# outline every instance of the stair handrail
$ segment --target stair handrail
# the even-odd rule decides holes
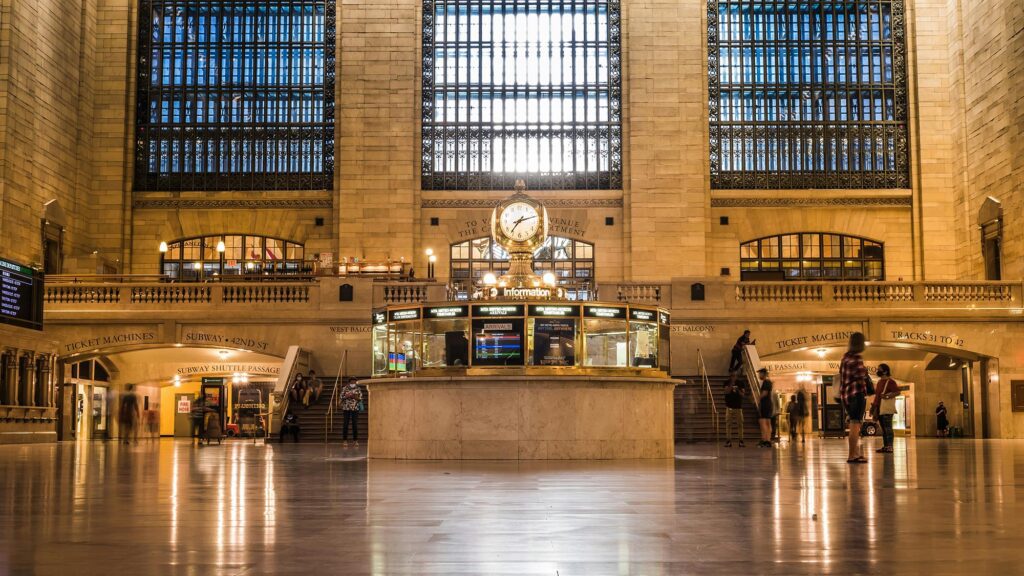
[[[707,371],[706,364],[701,349],[697,349],[699,371],[704,387],[706,396],[710,402],[712,414],[712,420],[715,431],[716,439],[716,444],[719,439],[719,414]]]
[[[275,397],[280,390],[280,399],[276,406],[270,411],[267,429],[268,436],[272,435],[276,416],[280,424],[289,409],[291,394],[296,374],[302,371],[302,365],[305,352],[299,346],[290,346],[283,363],[278,386],[275,387]],[[284,382],[280,384],[280,378],[284,378]]]
[[[340,402],[339,391],[344,382],[344,375],[347,367],[348,349],[344,350],[339,364],[336,381],[329,403],[325,423],[324,444],[328,442],[329,433],[333,431],[333,420],[335,409]]]
[[[761,368],[759,356],[755,345],[749,344],[743,347],[742,352],[743,367],[755,406],[760,406],[761,386],[756,372]]]

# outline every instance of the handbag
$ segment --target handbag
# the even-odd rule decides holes
[[[871,396],[876,393],[874,385],[870,377],[865,375],[865,396]]]
[[[358,412],[364,412],[365,410],[365,405],[364,403],[361,399],[357,404],[357,408]]]
[[[884,415],[891,415],[896,414],[896,397],[891,398],[882,398],[879,407],[879,414]],[[890,386],[890,382],[895,383],[891,380],[887,380],[884,388],[879,392],[883,394],[887,392]]]

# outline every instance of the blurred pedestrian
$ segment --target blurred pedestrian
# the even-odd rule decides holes
[[[799,408],[796,394],[791,396],[786,408],[789,432],[789,437],[791,442],[795,442],[797,436],[797,432],[799,424],[799,416],[798,412]]]
[[[944,437],[948,435],[949,422],[947,410],[942,401],[940,401],[937,406],[935,412],[936,416],[937,436]]]
[[[758,402],[759,420],[759,424],[761,436],[761,441],[758,446],[768,448],[772,448],[772,425],[771,425],[774,409],[772,398],[773,394],[773,383],[768,377],[768,370],[765,368],[760,368],[757,373],[760,380],[760,388],[761,392]]]
[[[731,447],[734,434],[734,428],[737,428],[738,440],[738,447],[744,447],[744,423],[742,406],[745,389],[739,386],[734,382],[729,382],[726,386],[725,402],[726,408],[726,431],[727,439],[724,447]]]
[[[848,350],[843,356],[840,367],[840,398],[844,406],[849,424],[848,443],[848,456],[847,463],[853,464],[866,463],[867,459],[861,453],[859,440],[861,428],[867,406],[866,397],[869,393],[870,378],[861,356],[867,346],[864,333],[856,332],[851,335],[849,342]]]
[[[126,445],[130,442],[138,443],[139,425],[141,416],[138,397],[134,390],[134,386],[129,383],[121,399],[119,418],[121,429],[121,435]]]
[[[872,409],[882,428],[883,446],[875,452],[882,453],[892,453],[894,441],[893,418],[896,411],[896,397],[900,395],[899,387],[895,380],[891,378],[891,368],[886,364],[880,364],[876,371],[879,380],[876,385],[876,392],[872,406]]]

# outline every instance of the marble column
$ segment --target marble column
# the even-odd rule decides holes
[[[4,352],[6,359],[5,373],[6,385],[2,402],[7,405],[17,405],[18,400],[19,380],[19,357],[16,349],[8,349]]]
[[[40,355],[36,361],[34,405],[38,407],[49,407],[49,391],[51,387],[50,378],[50,367],[51,359],[50,355]]]
[[[18,405],[25,406],[31,406],[34,399],[34,382],[35,372],[34,353],[31,351],[25,351],[19,360],[19,392]]]

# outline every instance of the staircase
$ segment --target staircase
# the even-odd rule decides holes
[[[343,419],[343,415],[340,410],[335,410],[331,430],[327,432],[327,427],[329,418],[328,411],[335,388],[339,385],[339,378],[320,377],[324,385],[317,402],[313,403],[307,408],[299,402],[292,402],[289,409],[297,416],[300,429],[300,443],[325,442],[325,432],[327,436],[327,440],[333,443],[341,442],[341,434]],[[368,412],[363,412],[359,414],[358,425],[360,443],[365,443],[368,430]],[[363,388],[363,401],[368,411],[369,407],[367,390]],[[359,379],[345,377],[343,383]],[[291,442],[291,437],[286,435],[285,442]]]
[[[719,441],[724,442],[726,437],[725,386],[729,379],[727,376],[708,376],[709,385],[719,416],[719,431],[716,438],[712,405],[702,380],[703,376],[694,376],[679,384],[674,391],[674,432],[676,442]],[[745,441],[756,443],[760,436],[755,403],[748,392],[743,404]],[[744,377],[739,377],[736,383],[742,387],[748,386]]]

